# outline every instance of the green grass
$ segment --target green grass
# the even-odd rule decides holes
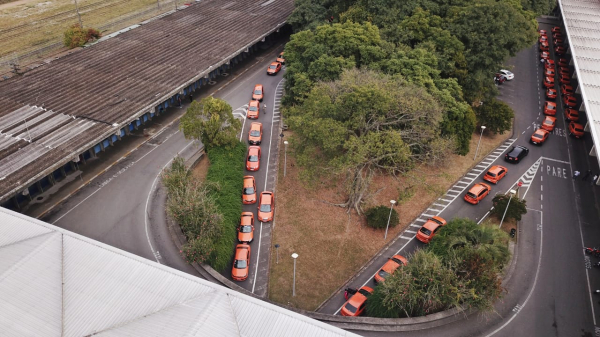
[[[242,209],[241,193],[244,173],[244,161],[246,150],[246,145],[240,142],[231,148],[211,148],[207,153],[210,162],[210,166],[206,177],[207,182],[217,183],[220,187],[218,191],[214,192],[214,197],[218,210],[223,216],[223,229],[220,237],[215,243],[214,251],[206,262],[216,270],[222,271],[227,267],[233,256],[236,237],[236,231]]]

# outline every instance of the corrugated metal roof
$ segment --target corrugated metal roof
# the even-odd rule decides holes
[[[600,151],[600,1],[578,0],[559,0],[570,52],[572,56],[578,83],[582,96],[582,110],[585,109],[596,152]],[[600,165],[600,156],[597,157]]]
[[[100,336],[254,336],[258,337],[269,336],[357,336],[351,333],[187,274],[15,212],[0,208],[0,304],[0,329],[2,336],[85,336],[93,334]]]

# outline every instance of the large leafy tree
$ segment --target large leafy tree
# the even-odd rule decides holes
[[[233,116],[231,107],[226,101],[209,96],[198,101],[193,101],[180,121],[180,128],[183,132],[186,139],[197,139],[201,140],[207,150],[213,147],[222,146],[229,146],[234,144],[238,141],[237,136],[241,129],[241,122]]]
[[[485,125],[488,130],[494,133],[499,133],[501,134],[511,129],[512,124],[512,120],[514,117],[514,112],[507,104],[494,98],[493,98],[475,108],[475,111],[479,125]]]
[[[514,219],[520,222],[522,215],[527,213],[526,200],[516,197],[512,197],[512,198],[508,195],[503,194],[499,194],[494,197],[492,201],[494,208],[492,211],[493,214],[500,218],[506,213],[505,217],[508,219]]]
[[[409,169],[417,162],[438,162],[451,151],[450,141],[440,136],[439,125],[442,120],[442,109],[437,100],[424,89],[411,84],[400,78],[355,69],[343,72],[339,81],[327,83],[323,82],[317,83],[302,104],[287,109],[288,121],[295,133],[299,162],[312,173],[325,172],[335,175],[341,174],[345,176],[348,195],[346,201],[340,205],[361,213],[361,205],[364,199],[369,193],[369,184],[375,172],[401,173]]]

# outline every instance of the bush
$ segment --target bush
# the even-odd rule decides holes
[[[526,202],[524,199],[520,199],[516,197],[512,197],[511,199],[509,195],[503,195],[499,194],[494,197],[492,201],[494,208],[491,213],[501,219],[503,215],[506,210],[506,219],[514,219],[520,222],[522,215],[527,213]],[[508,206],[508,210],[506,209],[510,198],[510,203]]]
[[[213,147],[207,154],[211,164],[208,170],[206,181],[215,184],[219,186],[219,190],[211,193],[220,214],[222,214],[222,221],[221,234],[215,242],[214,250],[207,261],[215,270],[222,271],[227,267],[233,256],[236,237],[236,232],[239,222],[242,209],[241,193],[244,173],[244,160],[247,148],[245,144],[241,142],[237,142],[231,147]]]
[[[66,47],[71,48],[80,47],[86,44],[87,42],[92,41],[101,37],[101,33],[97,30],[92,28],[84,29],[78,24],[74,24],[66,30],[64,34],[63,42]]]
[[[498,134],[502,134],[506,131],[510,130],[512,126],[512,120],[514,117],[514,112],[510,106],[503,102],[495,98],[493,98],[483,104],[475,108],[475,111],[478,125],[485,125],[488,131]]]
[[[392,209],[391,219],[390,216],[390,208],[383,205],[378,206],[370,208],[365,213],[367,221],[367,225],[373,228],[377,229],[382,228],[386,228],[388,222],[388,218],[390,218],[389,225],[391,227],[395,227],[399,222],[399,218],[398,214],[395,209]]]

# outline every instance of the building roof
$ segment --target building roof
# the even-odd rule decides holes
[[[30,71],[0,82],[0,201],[4,200],[57,169],[111,135],[118,134],[121,128],[148,112],[154,112],[155,107],[224,64],[283,25],[294,8],[293,0],[266,1],[262,0],[238,0],[225,3],[215,0],[204,0],[172,14],[163,16]]]
[[[559,4],[564,22],[565,30],[579,86],[578,90],[582,96],[582,110],[585,110],[597,157],[600,165],[600,157],[598,153],[600,146],[600,2],[596,0],[560,0]]]
[[[134,336],[311,336],[357,336],[343,330],[160,264],[15,212],[0,207],[0,312],[0,330],[3,336]]]

